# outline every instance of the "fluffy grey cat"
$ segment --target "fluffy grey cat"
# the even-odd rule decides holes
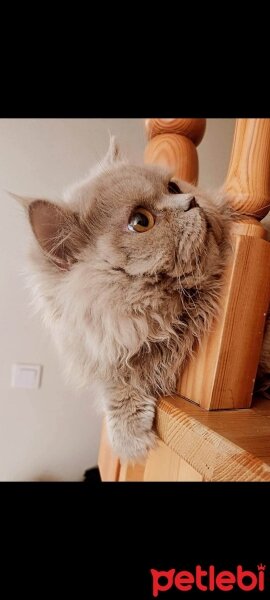
[[[56,203],[41,199],[24,201],[34,235],[29,267],[30,284],[36,304],[40,309],[61,353],[66,374],[78,386],[88,386],[93,380],[102,385],[103,408],[106,414],[110,439],[115,452],[123,459],[139,460],[156,444],[153,423],[157,398],[175,392],[177,375],[190,355],[195,342],[207,332],[217,312],[224,268],[230,251],[229,235],[230,225],[234,215],[224,200],[218,198],[214,201],[189,184],[173,179],[167,170],[157,166],[133,167],[120,158],[117,146],[112,138],[109,150],[102,164],[85,179],[67,191],[62,200]],[[261,374],[269,370],[270,343],[265,341],[261,364]]]

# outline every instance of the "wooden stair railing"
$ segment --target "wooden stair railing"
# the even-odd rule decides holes
[[[178,391],[182,396],[195,402],[206,409],[245,408],[250,406],[262,342],[265,318],[269,306],[270,292],[270,244],[265,240],[266,232],[262,226],[256,219],[265,216],[269,210],[270,190],[270,119],[237,119],[234,141],[228,174],[224,187],[224,194],[228,195],[230,204],[240,213],[246,215],[241,223],[235,224],[232,228],[234,251],[225,275],[225,284],[220,306],[220,314],[211,334],[205,338],[196,355],[189,363],[179,379]],[[205,119],[147,119],[146,130],[150,139],[145,152],[145,162],[167,165],[173,169],[176,176],[192,183],[197,183],[198,167],[196,148],[191,140],[197,143],[202,139],[205,127]]]
[[[111,475],[103,477],[102,472],[106,472],[104,460],[99,462],[102,478],[121,481],[136,480],[246,480],[270,480],[270,444],[266,441],[270,435],[270,428],[265,416],[270,416],[270,406],[263,404],[263,414],[257,409],[238,413],[228,409],[248,408],[251,404],[262,341],[265,319],[269,307],[270,291],[270,244],[266,240],[266,233],[259,220],[268,213],[270,198],[270,119],[237,119],[230,164],[223,190],[232,206],[242,215],[241,220],[232,227],[233,253],[224,278],[224,290],[220,305],[219,319],[179,379],[177,391],[185,400],[175,396],[173,400],[163,399],[158,403],[156,426],[161,441],[158,449],[151,452],[147,460],[144,475],[141,465],[120,465],[117,458],[113,457]],[[198,179],[198,160],[196,148],[205,133],[206,119],[147,119],[145,125],[149,140],[145,152],[145,162],[170,166],[177,177],[196,184]],[[220,413],[213,413],[213,419],[203,409],[219,409]],[[179,442],[176,447],[172,447],[170,437],[172,430],[174,443],[179,433]],[[237,432],[231,431],[234,420],[233,414],[237,415]],[[107,441],[105,450],[112,461],[112,454]],[[192,405],[187,400],[195,402],[198,406]],[[209,459],[212,466],[209,471]]]

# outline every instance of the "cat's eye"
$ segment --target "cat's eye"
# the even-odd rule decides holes
[[[180,194],[182,193],[178,185],[175,181],[169,181],[168,186],[168,190],[170,194]]]
[[[149,230],[153,227],[155,223],[155,219],[152,213],[146,209],[142,208],[138,208],[135,212],[133,212],[130,218],[128,225],[128,229],[134,231],[141,233],[141,232],[145,232]]]

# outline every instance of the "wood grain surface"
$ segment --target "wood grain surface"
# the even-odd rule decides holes
[[[270,119],[251,119],[237,119],[230,163],[226,180],[224,186],[224,190],[231,198],[230,203],[237,211],[254,216],[261,219],[269,212],[270,204]]]
[[[144,162],[147,164],[156,164],[170,168],[174,176],[189,182],[189,183],[196,184],[198,180],[198,158],[196,149],[192,141],[186,137],[174,134],[162,134],[155,137],[149,141],[145,149],[144,158]]]
[[[189,481],[203,481],[203,475],[198,472],[198,471],[185,460],[160,440],[157,449],[150,452],[146,463],[143,480],[151,482]]]
[[[106,421],[104,418],[103,420],[100,443],[99,449],[98,464],[99,469],[102,481],[106,481],[111,482],[119,480],[120,468],[120,463],[119,459],[113,452],[111,446],[109,442],[107,431]]]
[[[251,405],[253,390],[262,343],[266,315],[268,311],[270,296],[270,245],[268,241],[250,236],[235,235],[235,251],[225,277],[224,290],[220,305],[220,312],[211,333],[205,337],[200,347],[195,354],[194,358],[189,361],[179,380],[178,390],[180,394],[208,409],[229,408],[245,408]]]
[[[145,465],[138,463],[133,464],[128,462],[129,463],[125,463],[121,464],[119,478],[120,483],[121,481],[125,481],[134,482],[143,481],[144,479],[144,475]]]
[[[270,481],[270,411],[269,400],[257,400],[252,408],[246,410],[206,411],[190,402],[174,397],[161,399],[158,404],[156,420],[156,429],[161,442],[182,460],[186,461],[192,468],[192,477],[200,476],[203,481]],[[152,463],[149,467],[146,463],[144,481],[155,472],[158,481],[159,469],[163,470],[163,459],[169,470],[168,462],[168,452],[163,453],[159,447],[155,457],[156,449],[148,456]],[[178,479],[171,480],[182,480],[181,467],[180,463],[174,465],[174,475],[179,467]],[[169,461],[176,460],[174,456]]]
[[[154,119],[146,119],[145,124],[146,131],[148,139],[151,139],[157,135],[165,133],[178,134],[191,139],[196,147],[200,143],[204,135],[206,126],[206,119],[202,118],[187,118],[181,119],[173,118],[161,119],[156,118]]]

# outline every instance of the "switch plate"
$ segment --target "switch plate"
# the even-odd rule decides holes
[[[18,388],[40,388],[41,373],[42,367],[41,365],[23,364],[12,364],[12,371],[11,386]]]

